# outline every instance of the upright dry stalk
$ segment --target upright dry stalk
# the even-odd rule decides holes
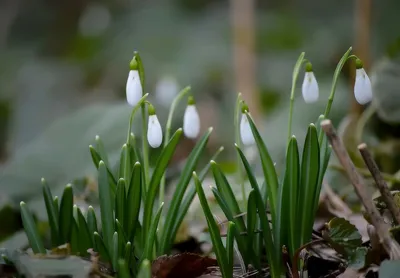
[[[231,23],[233,35],[234,72],[237,91],[233,93],[241,92],[244,99],[248,105],[253,118],[257,120],[259,116],[259,96],[255,84],[256,69],[254,48],[255,48],[254,12],[255,2],[254,0],[230,0]]]
[[[394,219],[397,224],[400,224],[400,209],[396,205],[393,197],[379,169],[370,152],[369,152],[365,143],[363,143],[358,146],[358,148],[363,158],[365,163],[374,179],[384,201],[387,205],[389,210],[393,216]]]
[[[338,159],[342,165],[354,187],[355,191],[365,208],[367,213],[369,216],[374,227],[375,227],[380,240],[385,250],[390,256],[393,259],[400,259],[400,247],[397,242],[392,239],[389,232],[389,227],[383,220],[366,189],[365,182],[362,176],[357,171],[355,166],[352,161],[341,140],[338,136],[330,120],[325,120],[320,124],[326,134]]]

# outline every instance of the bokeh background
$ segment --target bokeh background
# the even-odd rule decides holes
[[[293,132],[301,141],[310,122],[314,122],[323,111],[329,94],[333,73],[340,58],[349,47],[353,46],[353,53],[363,59],[365,67],[373,80],[374,102],[365,109],[355,103],[353,95],[354,65],[347,63],[340,77],[331,117],[345,138],[350,152],[360,138],[372,145],[381,167],[396,180],[396,173],[399,167],[398,124],[400,120],[400,101],[398,93],[400,70],[397,54],[400,45],[397,21],[400,1],[344,0],[328,1],[306,0],[156,0],[150,1],[116,0],[65,0],[53,1],[1,0],[0,8],[0,245],[8,247],[21,247],[24,243],[17,205],[22,200],[27,202],[40,220],[45,216],[41,196],[40,178],[45,176],[57,196],[67,183],[90,179],[96,175],[88,147],[97,135],[101,136],[112,161],[116,159],[126,135],[130,108],[125,101],[125,87],[133,51],[138,50],[144,62],[146,77],[146,89],[163,125],[173,96],[186,86],[190,85],[200,113],[203,131],[211,125],[215,128],[208,152],[212,153],[221,145],[227,147],[222,162],[228,172],[234,170],[233,133],[233,113],[237,93],[242,92],[278,166],[284,160],[292,70],[299,54],[303,51],[312,63],[320,88],[320,99],[316,104],[306,105],[301,98],[302,71],[297,85]],[[179,148],[173,163],[180,163],[195,144],[187,139]],[[331,174],[333,187],[340,192],[349,182]],[[181,126],[185,103],[175,113],[174,128]],[[132,129],[140,137],[140,120],[138,116]]]

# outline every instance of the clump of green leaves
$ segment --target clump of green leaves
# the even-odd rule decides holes
[[[286,157],[286,164],[282,173],[278,173],[265,143],[250,114],[246,105],[239,94],[236,109],[235,124],[237,132],[235,148],[238,154],[238,160],[243,166],[249,182],[251,186],[251,190],[247,198],[247,221],[237,215],[242,213],[238,202],[225,175],[216,162],[212,161],[210,163],[216,186],[212,191],[227,219],[232,225],[230,232],[236,240],[239,251],[246,266],[250,264],[260,269],[266,255],[272,277],[279,277],[286,271],[282,259],[282,248],[286,247],[292,260],[296,251],[311,240],[312,230],[318,204],[323,178],[327,168],[331,152],[331,148],[326,137],[320,127],[320,122],[329,116],[335,93],[339,74],[346,61],[358,58],[354,55],[350,55],[351,47],[343,56],[339,62],[335,71],[330,94],[324,114],[319,117],[317,123],[309,125],[301,154],[296,137],[291,134],[295,90],[297,78],[302,65],[309,62],[304,58],[305,54],[301,53],[294,67],[291,92]],[[228,241],[226,249],[220,240],[218,231],[208,207],[200,181],[197,190],[206,216],[217,257],[222,268],[224,277],[229,277],[229,259],[231,255]],[[243,143],[252,142],[256,144],[261,162],[264,182],[261,187],[258,183],[255,174],[243,151],[239,138],[239,133],[247,130],[244,125],[248,123],[252,138],[247,134],[241,134]],[[240,128],[238,122],[242,111],[242,120]],[[269,207],[270,213],[266,212]]]
[[[60,204],[57,197],[53,196],[49,187],[43,178],[43,196],[46,206],[51,234],[51,247],[55,248],[66,243],[70,248],[71,254],[77,254],[81,256],[88,256],[88,249],[92,249],[99,253],[101,260],[110,264],[113,270],[123,277],[137,276],[140,271],[144,275],[149,274],[149,264],[156,256],[170,253],[175,237],[187,211],[196,193],[195,185],[189,186],[192,176],[192,172],[196,170],[199,159],[205,148],[212,131],[212,127],[199,139],[188,157],[175,188],[171,202],[168,209],[164,209],[163,197],[165,182],[165,173],[183,133],[181,127],[170,136],[171,130],[171,121],[175,107],[180,100],[189,93],[191,87],[187,87],[177,95],[171,107],[167,124],[163,147],[152,172],[148,168],[148,159],[147,142],[144,134],[142,140],[145,145],[140,149],[131,130],[134,116],[139,109],[146,112],[145,106],[151,107],[150,116],[155,114],[154,108],[146,101],[148,94],[143,95],[133,108],[129,123],[128,134],[126,143],[122,145],[118,168],[115,174],[109,162],[104,145],[99,136],[96,136],[95,144],[89,147],[93,162],[98,171],[98,186],[100,209],[100,216],[96,215],[93,208],[89,207],[86,217],[78,206],[74,205],[72,185],[67,185],[62,196]],[[21,202],[21,210],[23,225],[34,253],[47,253],[34,221],[25,203]],[[137,52],[133,58],[143,86],[144,74],[143,65]],[[206,165],[201,171],[199,179],[204,180],[210,167]],[[212,159],[216,158],[223,149],[221,147]],[[161,201],[157,204],[156,199],[159,192]],[[146,120],[143,120],[143,130],[146,130]]]

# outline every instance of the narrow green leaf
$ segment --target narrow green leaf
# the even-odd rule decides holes
[[[229,277],[233,277],[233,267],[234,249],[234,241],[235,235],[234,237],[235,231],[235,223],[229,221],[227,235],[226,244],[226,248],[228,263]]]
[[[127,208],[126,195],[126,189],[125,180],[122,178],[120,178],[117,184],[117,188],[115,198],[115,216],[120,222],[121,223],[125,223],[126,219],[125,220],[126,216],[125,216]]]
[[[181,137],[182,133],[182,129],[180,127],[174,134],[167,145],[162,151],[156,163],[155,169],[153,173],[149,184],[144,210],[143,223],[144,235],[148,234],[152,220],[152,216],[154,204],[155,199],[159,189],[160,181],[175,151],[177,145]]]
[[[284,187],[281,206],[287,207],[288,215],[282,214],[281,217],[288,220],[288,226],[289,244],[288,246],[291,256],[293,256],[295,251],[300,247],[300,239],[298,233],[298,220],[297,216],[298,210],[298,194],[299,190],[300,170],[300,161],[297,142],[296,138],[292,136],[289,142],[286,158],[286,165],[285,178],[283,183]]]
[[[140,211],[141,201],[141,196],[142,192],[141,190],[142,176],[142,172],[141,165],[138,161],[134,165],[128,192],[127,201],[126,208],[127,206],[126,219],[126,223],[124,227],[126,232],[126,234],[129,240],[132,241],[135,235],[136,225],[138,223],[138,219]]]
[[[301,165],[301,184],[299,193],[298,206],[299,215],[298,222],[300,229],[301,237],[300,235],[301,242],[298,244],[303,245],[308,242],[311,238],[312,229],[314,221],[315,212],[314,201],[317,194],[319,199],[318,180],[320,165],[320,158],[317,129],[312,123],[309,127],[304,144]]]
[[[96,150],[99,154],[101,158],[102,159],[99,159],[104,161],[106,165],[109,165],[109,159],[108,161],[107,151],[106,153],[104,145],[101,139],[98,135],[96,135],[95,140],[95,146]]]
[[[218,204],[224,213],[227,219],[232,222],[235,223],[239,222],[241,219],[241,223],[244,220],[240,217],[234,217],[234,214],[229,210],[228,206],[220,193],[217,188],[213,187],[211,187],[212,192]],[[253,258],[253,253],[248,256],[247,255],[248,250],[251,254],[251,249],[248,249],[248,246],[245,240],[245,237],[242,236],[241,233],[246,232],[246,229],[243,230],[235,229],[235,233],[236,239],[240,253],[243,254],[243,258],[245,265],[248,265],[249,263]]]
[[[75,219],[72,219],[72,224],[71,222],[72,227],[71,232],[71,238],[70,242],[71,250],[72,254],[79,254],[80,250],[79,241],[79,229],[78,224],[77,224]]]
[[[189,186],[183,198],[181,205],[180,205],[178,214],[175,220],[175,225],[171,234],[172,234],[172,238],[175,238],[178,230],[182,223],[193,200],[196,194],[196,189],[193,183],[193,186]],[[203,182],[204,179],[207,175],[211,167],[211,163],[207,163],[200,173],[199,176],[200,181]],[[220,147],[212,157],[211,160],[216,160],[218,156],[224,149],[224,147]]]
[[[118,271],[118,267],[119,251],[118,247],[119,247],[118,233],[116,232],[114,232],[112,239],[112,263],[114,271]]]
[[[48,217],[49,227],[50,225],[51,234],[52,248],[56,247],[60,245],[59,235],[58,222],[58,215],[57,217],[58,212],[57,212],[54,204],[53,197],[51,191],[44,178],[41,179],[42,184],[42,188],[43,196],[45,203],[47,213]]]
[[[157,229],[162,211],[164,204],[165,203],[162,203],[159,208],[153,221],[150,227],[149,232],[146,236],[146,242],[144,250],[143,259],[153,260],[153,253],[154,243],[156,239],[156,235]]]
[[[70,243],[72,226],[73,214],[73,193],[72,186],[73,185],[69,184],[65,187],[62,197],[60,206],[59,217],[59,223],[60,239],[62,244],[66,243]]]
[[[146,259],[141,263],[138,273],[138,278],[151,278],[151,268],[150,261]]]
[[[80,209],[78,207],[77,209],[78,220],[79,232],[79,249],[81,256],[87,256],[87,250],[94,247],[94,243],[92,237],[93,233],[91,233],[89,229],[85,219]]]
[[[123,259],[119,259],[118,262],[118,269],[119,269],[118,273],[118,277],[121,278],[131,278],[129,271],[128,263]]]
[[[118,248],[119,252],[119,256],[122,257],[125,252],[125,246],[127,242],[127,239],[122,226],[118,219],[116,219],[115,222],[116,231],[118,234],[119,242],[119,246]]]
[[[176,217],[182,202],[183,197],[187,188],[200,156],[203,152],[205,148],[213,128],[209,128],[206,134],[199,140],[187,159],[185,166],[182,172],[171,201],[169,209],[166,216],[161,239],[159,253],[168,254],[172,245],[174,241],[173,234],[173,227],[176,226]]]
[[[223,172],[221,170],[218,166],[215,161],[210,161],[212,171],[218,190],[221,194],[228,207],[229,211],[233,214],[236,215],[241,213],[238,202],[237,201],[233,192],[232,188]],[[244,231],[246,230],[245,225],[243,218],[237,218],[236,224],[237,224],[239,231],[243,232]]]
[[[33,252],[35,253],[46,254],[46,250],[45,249],[41,238],[40,237],[37,227],[29,210],[24,202],[20,202],[21,213],[22,223],[26,234]]]
[[[100,235],[96,232],[94,232],[95,246],[96,251],[100,254],[100,258],[104,261],[106,262],[110,262],[110,256],[108,252],[104,242]]]
[[[266,249],[267,256],[270,266],[270,270],[273,277],[279,277],[280,273],[281,265],[281,256],[275,256],[277,248],[274,243],[266,212],[260,190],[258,186],[250,165],[240,148],[236,145],[236,150],[237,150],[241,158],[243,164],[248,176],[251,185],[254,190],[256,204],[258,211],[259,218]],[[275,223],[273,219],[272,223]]]
[[[270,156],[266,146],[264,142],[261,137],[259,132],[253,121],[252,117],[247,113],[246,115],[248,119],[253,135],[259,151],[262,167],[262,168],[266,182],[267,188],[267,194],[269,198],[271,214],[272,218],[272,222],[275,223],[276,216],[277,198],[277,192],[279,184],[274,164]],[[266,197],[263,199],[267,199]]]
[[[108,182],[108,175],[106,167],[103,161],[99,161],[99,166],[98,185],[100,206],[101,216],[101,220],[103,237],[105,241],[105,244],[108,250],[112,250],[112,238],[114,230],[114,224],[113,207],[111,201],[114,197],[111,195],[110,188]]]
[[[97,220],[95,212],[92,206],[90,206],[88,207],[87,218],[87,226],[92,239],[93,244],[94,242],[94,232],[98,232]]]
[[[97,170],[98,168],[99,170],[99,164],[102,159],[98,152],[94,149],[94,147],[90,145],[89,147],[93,162],[95,165]],[[106,165],[105,165],[108,175],[108,180],[111,191],[115,194],[117,182],[112,173]]]
[[[53,204],[56,215],[57,223],[58,226],[59,212],[59,201],[58,196],[55,196],[53,200]]]
[[[258,252],[254,252],[253,245],[254,247],[255,231],[257,220],[257,209],[255,196],[254,189],[252,189],[249,194],[247,205],[247,257],[250,257],[252,253],[255,256],[253,261],[255,265],[256,268],[259,269],[261,262]]]
[[[130,155],[130,147],[126,144],[124,144],[122,148],[120,157],[119,174],[119,178],[123,178],[125,181],[129,181],[130,180],[131,168],[130,162],[131,164]]]
[[[206,218],[210,234],[213,246],[216,256],[219,265],[221,269],[222,275],[224,278],[228,278],[230,273],[229,268],[228,260],[225,248],[224,247],[221,238],[218,226],[214,218],[207,201],[202,185],[195,172],[193,172],[193,176],[199,200]]]
[[[136,264],[133,262],[132,261],[132,245],[130,241],[128,241],[125,246],[125,250],[124,259],[129,269],[130,268],[134,268],[132,267]]]

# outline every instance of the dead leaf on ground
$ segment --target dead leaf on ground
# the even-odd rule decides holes
[[[166,278],[181,277],[194,278],[200,276],[209,272],[208,268],[217,265],[217,261],[214,259],[208,257],[204,257],[197,254],[189,253],[184,253],[170,256],[164,255],[157,258],[152,264],[152,278]]]

